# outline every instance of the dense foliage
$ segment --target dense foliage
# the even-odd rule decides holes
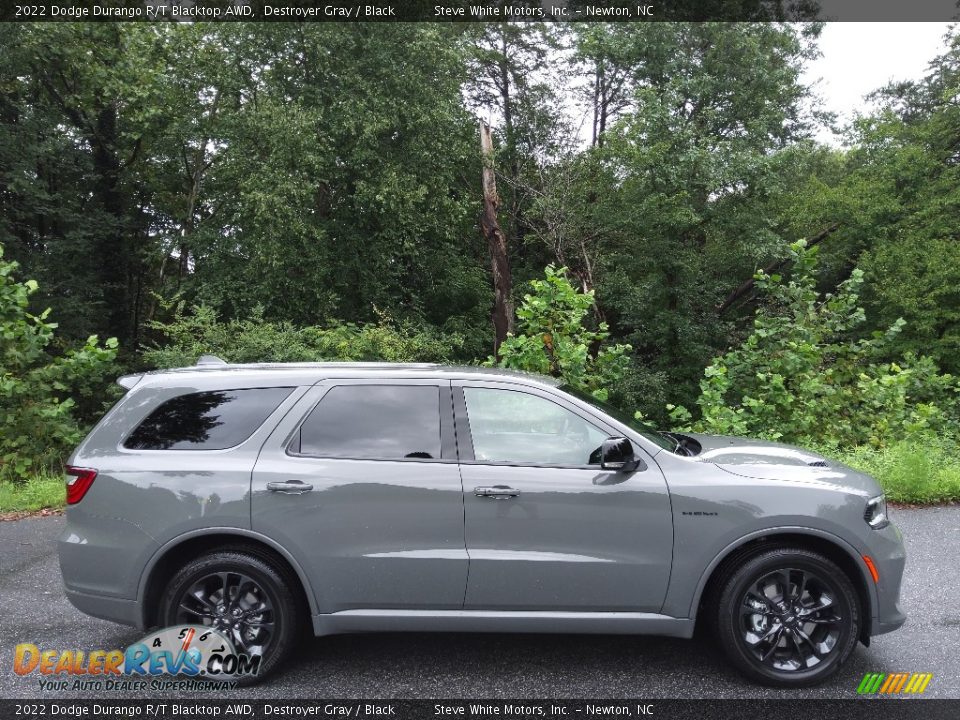
[[[828,119],[802,78],[805,63],[817,54],[816,23],[458,24],[202,24],[78,23],[0,25],[0,242],[31,282],[5,300],[15,332],[4,342],[5,364],[14,341],[35,348],[3,376],[22,378],[2,399],[19,429],[5,434],[4,468],[45,466],[103,406],[103,348],[88,337],[118,337],[120,362],[127,369],[185,364],[210,351],[233,361],[371,359],[479,362],[493,352],[491,260],[479,226],[482,198],[478,120],[489,120],[495,128],[494,158],[518,331],[500,350],[500,363],[558,375],[654,421],[887,453],[918,432],[948,443],[958,434],[954,376],[960,374],[960,30],[953,28],[925,78],[879,88],[836,148],[815,143],[812,130]],[[39,447],[32,428],[40,421],[55,425],[48,447]],[[59,323],[55,339],[42,311],[49,307]],[[41,397],[45,420],[26,402]],[[671,418],[667,404],[691,409]],[[808,249],[790,248],[797,238],[808,238]]]
[[[57,467],[64,454],[82,438],[82,426],[77,411],[78,402],[102,409],[102,399],[93,394],[101,391],[105,377],[116,371],[111,365],[116,353],[117,341],[111,338],[101,347],[96,336],[91,336],[82,344],[56,356],[51,354],[56,324],[47,321],[49,310],[33,316],[28,310],[29,297],[39,289],[35,280],[19,282],[13,276],[18,264],[3,260],[3,248],[0,244],[0,481],[22,480],[39,471]]]
[[[393,322],[386,316],[381,317],[380,322],[361,325],[342,323],[326,326],[296,326],[288,322],[266,322],[260,309],[255,309],[250,318],[220,322],[211,307],[199,306],[184,314],[182,305],[168,324],[154,323],[152,327],[162,336],[161,345],[143,350],[143,358],[147,366],[163,368],[193,365],[203,354],[213,354],[231,363],[347,361],[448,362],[455,359],[457,350],[462,349],[463,339],[456,336],[439,336],[432,332]]]
[[[886,361],[904,324],[902,320],[868,337],[854,337],[850,333],[867,320],[858,300],[864,274],[858,269],[832,293],[822,295],[815,289],[818,248],[806,249],[802,242],[792,245],[793,277],[787,282],[779,275],[756,274],[756,282],[765,302],[756,314],[752,332],[742,344],[714,360],[704,372],[698,406],[701,414],[693,429],[711,433],[761,437],[801,444],[836,448],[866,445],[877,447],[924,432],[949,433],[960,421],[960,386],[952,375],[940,375],[930,358],[908,356],[897,362]],[[690,421],[690,414],[684,407],[673,407],[674,420]]]

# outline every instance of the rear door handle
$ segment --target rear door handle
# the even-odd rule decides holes
[[[314,485],[297,480],[291,480],[289,481],[281,481],[269,482],[265,485],[269,491],[279,492],[286,494],[303,494],[312,490]]]
[[[482,497],[486,497],[499,500],[504,500],[519,496],[522,491],[503,485],[488,487],[478,487],[474,489],[475,496]]]

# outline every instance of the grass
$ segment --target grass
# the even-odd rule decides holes
[[[63,476],[59,474],[45,473],[33,477],[23,483],[0,482],[0,513],[17,512],[32,512],[47,508],[54,509],[62,508],[65,504],[65,493]]]
[[[876,478],[884,489],[889,500],[907,504],[930,504],[960,502],[960,444],[934,436],[900,441],[881,449],[858,447],[840,454],[837,459]]]

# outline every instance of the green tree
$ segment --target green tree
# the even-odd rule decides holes
[[[117,341],[111,338],[101,347],[96,336],[90,336],[84,344],[57,357],[48,353],[57,324],[47,321],[49,310],[35,316],[28,311],[29,297],[39,289],[36,281],[17,282],[13,276],[18,264],[3,260],[3,249],[0,245],[0,480],[24,481],[40,470],[55,468],[69,450],[81,439],[83,432],[75,414],[76,398],[87,399],[102,392],[102,384],[116,355]]]
[[[579,293],[568,280],[566,268],[547,266],[544,279],[531,281],[532,293],[527,293],[517,313],[519,333],[508,337],[500,349],[500,362],[491,356],[485,364],[538,373],[561,378],[567,383],[589,392],[601,400],[607,400],[611,386],[615,385],[626,369],[629,346],[621,344],[606,345],[610,333],[605,323],[600,323],[595,330],[588,329],[587,324],[594,302],[593,292]]]
[[[960,387],[953,376],[940,374],[930,358],[909,356],[898,362],[883,361],[905,322],[900,318],[885,331],[862,338],[852,338],[850,333],[867,319],[859,298],[864,274],[857,268],[835,293],[821,295],[816,289],[817,247],[807,249],[803,242],[792,245],[793,277],[787,282],[779,275],[757,274],[756,281],[765,301],[756,315],[752,332],[740,346],[715,359],[705,370],[697,403],[702,417],[691,425],[694,429],[711,433],[754,436],[818,446],[845,447],[864,445],[880,446],[924,430],[947,431],[958,421]],[[671,407],[675,422],[689,423],[692,415],[683,407]]]
[[[736,317],[718,314],[725,296],[744,279],[743,267],[755,267],[781,252],[784,242],[775,212],[783,196],[792,192],[784,178],[794,173],[813,119],[804,109],[807,91],[800,80],[803,64],[814,52],[819,25],[795,26],[772,23],[650,23],[626,28],[597,26],[581,33],[579,48],[594,83],[614,84],[607,89],[607,115],[600,142],[585,155],[580,196],[584,198],[582,219],[600,308],[615,335],[634,346],[635,369],[623,390],[644,412],[656,417],[667,397],[693,400],[699,375],[709,358],[728,343],[736,328]],[[605,110],[593,104],[598,116]]]
[[[818,160],[807,167],[806,177],[797,177],[795,192],[781,208],[791,236],[808,235],[829,224],[838,224],[838,230],[822,248],[821,287],[837,285],[857,267],[864,271],[863,303],[872,321],[860,329],[866,333],[902,317],[908,322],[889,348],[895,357],[907,351],[929,355],[946,371],[960,373],[960,257],[956,243],[960,221],[960,180],[956,139],[960,136],[960,111],[955,100],[960,89],[960,31],[954,27],[946,36],[946,51],[931,61],[927,75],[919,80],[892,84],[873,93],[875,109],[861,116],[847,129],[848,150],[821,151]]]

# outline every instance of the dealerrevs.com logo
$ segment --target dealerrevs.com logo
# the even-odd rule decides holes
[[[262,656],[237,653],[229,639],[217,630],[199,625],[179,625],[154,632],[123,650],[70,650],[40,649],[36,644],[20,643],[15,648],[13,670],[19,676],[38,675],[41,690],[103,690],[214,689],[231,687],[242,678],[256,676]]]

